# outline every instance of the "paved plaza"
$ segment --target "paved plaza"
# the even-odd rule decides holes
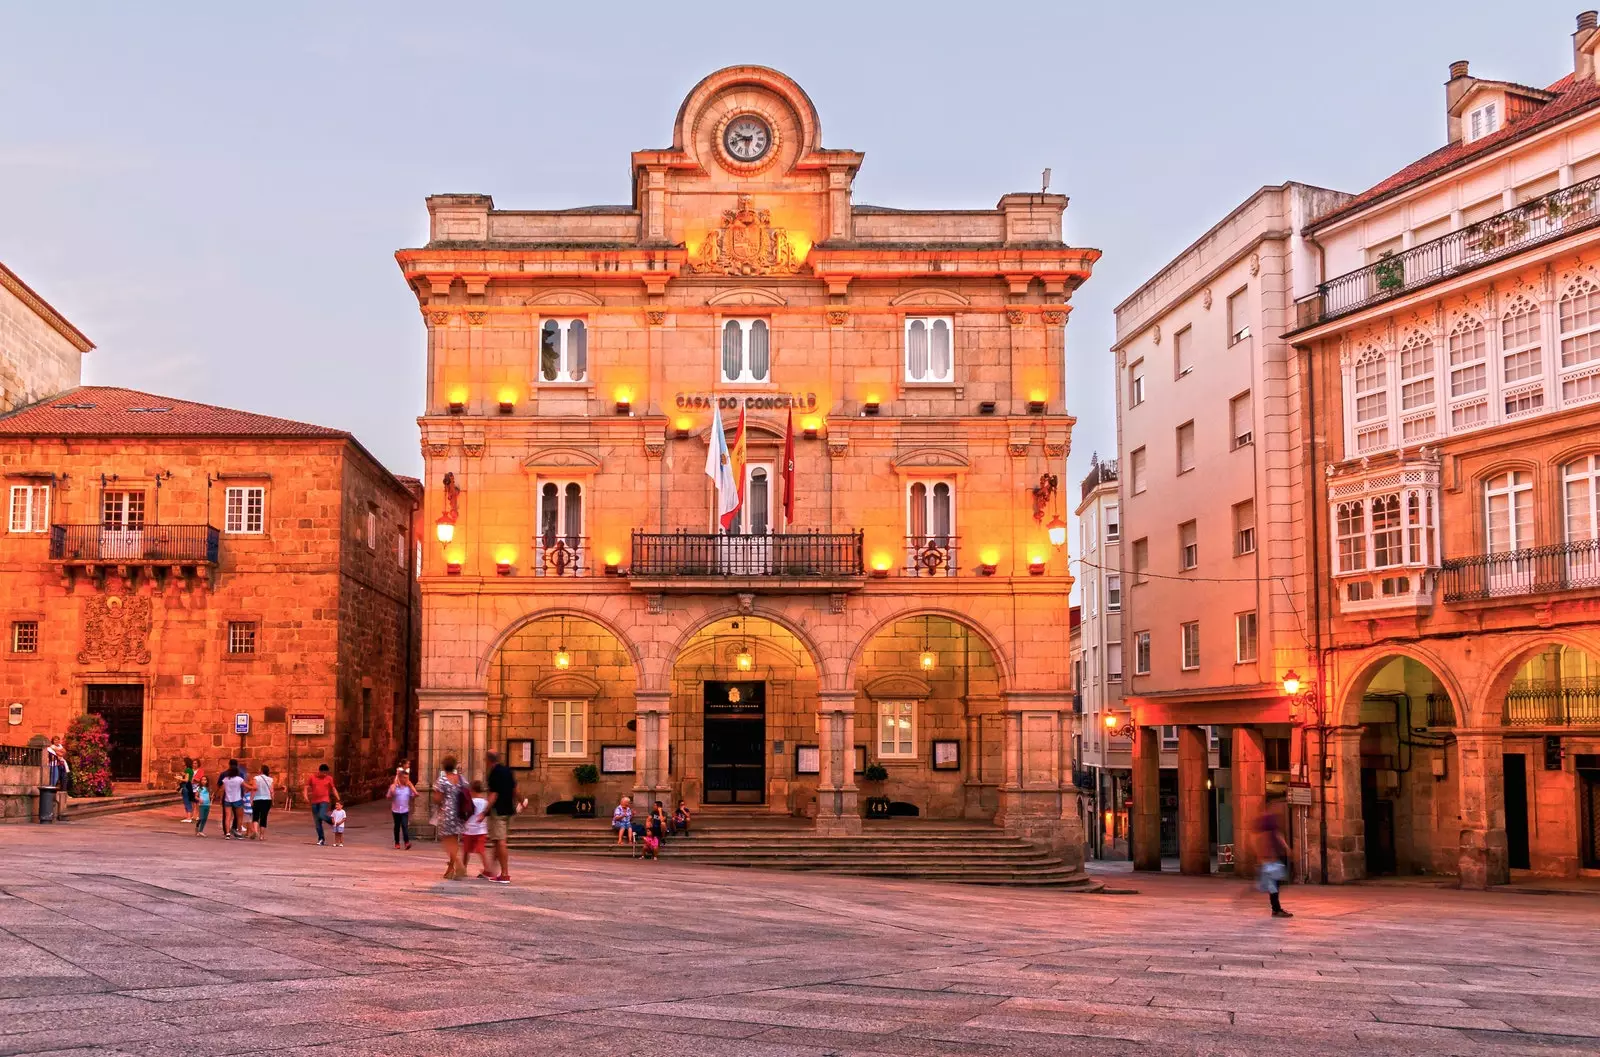
[[[277,818],[275,841],[262,845],[211,838],[195,840],[168,809],[52,827],[0,827],[0,1054],[280,1055],[692,1055],[1311,1054],[1594,1054],[1600,1046],[1600,899],[1375,886],[1286,890],[1293,920],[1272,920],[1243,883],[1164,876],[1115,879],[1139,894],[1087,895],[734,870],[626,860],[523,858],[513,887],[436,880],[441,862],[433,845],[398,854],[368,807],[343,850],[310,845],[305,815]]]

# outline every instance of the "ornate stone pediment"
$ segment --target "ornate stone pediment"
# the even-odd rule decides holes
[[[753,208],[750,195],[740,194],[733,209],[724,210],[720,227],[708,234],[686,269],[693,274],[751,276],[796,274],[801,267],[785,230],[771,224],[770,210]]]
[[[911,290],[896,296],[889,301],[889,306],[963,306],[970,305],[970,299],[950,290],[933,287],[925,287]]]
[[[601,695],[602,689],[601,684],[594,679],[578,673],[568,671],[551,675],[533,683],[533,694],[538,697],[595,699]]]
[[[534,451],[523,465],[529,472],[583,476],[595,474],[601,468],[599,457],[581,449],[565,447],[551,447]]]
[[[867,696],[874,699],[925,699],[931,695],[931,685],[919,677],[903,673],[895,673],[878,677],[865,683],[862,689]]]
[[[764,305],[783,306],[788,301],[773,291],[765,289],[745,287],[720,292],[708,298],[705,304],[720,306],[760,306]]]
[[[146,642],[152,626],[152,604],[149,596],[129,593],[92,596],[85,601],[83,639],[83,646],[77,656],[78,664],[98,664],[109,670],[117,670],[124,664],[148,664],[152,658]]]
[[[558,288],[537,291],[522,303],[527,306],[567,306],[578,307],[603,305],[601,298],[587,291],[571,288]]]
[[[899,472],[913,471],[964,471],[970,468],[970,463],[966,456],[952,449],[933,447],[922,447],[907,451],[897,457],[892,464],[895,470]]]

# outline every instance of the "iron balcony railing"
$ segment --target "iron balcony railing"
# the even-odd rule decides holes
[[[218,559],[220,530],[208,525],[159,524],[132,528],[112,528],[99,525],[55,525],[51,527],[49,555],[50,560],[74,563],[130,563],[215,564]]]
[[[1400,296],[1430,284],[1600,224],[1600,176],[1529,200],[1514,208],[1432,240],[1388,256],[1320,284],[1314,294],[1297,301],[1297,329],[1323,323]]]
[[[1510,552],[1473,555],[1465,558],[1447,559],[1441,563],[1441,576],[1444,584],[1443,597],[1445,603],[1471,601],[1600,587],[1600,539],[1590,539]]]
[[[571,536],[547,536],[534,539],[534,553],[533,572],[535,576],[587,576],[598,574],[589,542],[585,537]]]
[[[1600,681],[1590,679],[1556,685],[1514,685],[1505,698],[1503,720],[1505,726],[1575,726],[1600,724]]]
[[[43,747],[0,745],[0,765],[9,766],[32,767],[36,768],[42,766],[43,758]]]
[[[905,575],[927,577],[951,577],[959,575],[958,552],[958,538],[954,536],[909,536],[906,541]]]
[[[864,545],[862,533],[826,533],[814,532],[736,535],[701,533],[648,533],[635,531],[632,537],[632,558],[629,575],[636,579],[712,577],[769,577],[819,579],[837,579],[864,576]]]

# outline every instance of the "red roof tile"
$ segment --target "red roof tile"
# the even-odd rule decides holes
[[[240,437],[350,438],[346,431],[296,421],[171,398],[119,387],[80,386],[0,416],[0,435],[101,436],[116,435]]]
[[[1317,218],[1307,227],[1307,231],[1314,231],[1382,199],[1429,179],[1454,166],[1498,149],[1513,141],[1600,102],[1600,82],[1593,78],[1576,79],[1571,73],[1544,89],[1556,97],[1490,135],[1471,142],[1463,141],[1443,147],[1405,167],[1337,208]]]

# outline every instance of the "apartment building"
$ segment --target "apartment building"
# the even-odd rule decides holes
[[[1261,187],[1138,289],[1116,309],[1121,635],[1127,667],[1122,683],[1132,739],[1133,855],[1137,868],[1158,869],[1163,844],[1177,852],[1184,873],[1209,873],[1214,853],[1219,865],[1250,866],[1249,828],[1268,807],[1287,816],[1292,718],[1279,674],[1307,656],[1304,422],[1307,404],[1293,350],[1280,336],[1292,326],[1296,283],[1311,289],[1315,253],[1297,233],[1313,217],[1337,206],[1348,196],[1300,183]],[[1176,850],[1162,812],[1176,801]],[[1176,772],[1163,776],[1162,753],[1176,754]]]
[[[1080,501],[1075,510],[1079,532],[1075,576],[1079,591],[1082,621],[1080,659],[1082,754],[1080,763],[1088,778],[1082,789],[1091,798],[1087,836],[1092,853],[1101,858],[1126,859],[1128,830],[1127,805],[1131,791],[1131,740],[1118,732],[1127,725],[1122,703],[1125,658],[1122,630],[1121,528],[1117,462],[1096,457],[1080,486]]]
[[[1600,45],[1594,11],[1577,16],[1572,72],[1544,88],[1474,75],[1465,61],[1451,63],[1445,89],[1446,143],[1303,227],[1324,276],[1299,302],[1290,340],[1305,356],[1317,430],[1307,453],[1312,504],[1305,520],[1317,574],[1308,585],[1319,632],[1311,655],[1293,661],[1325,823],[1326,873],[1334,880],[1386,873],[1458,874],[1464,887],[1503,883],[1517,868],[1566,877],[1600,867],[1600,335]]]

